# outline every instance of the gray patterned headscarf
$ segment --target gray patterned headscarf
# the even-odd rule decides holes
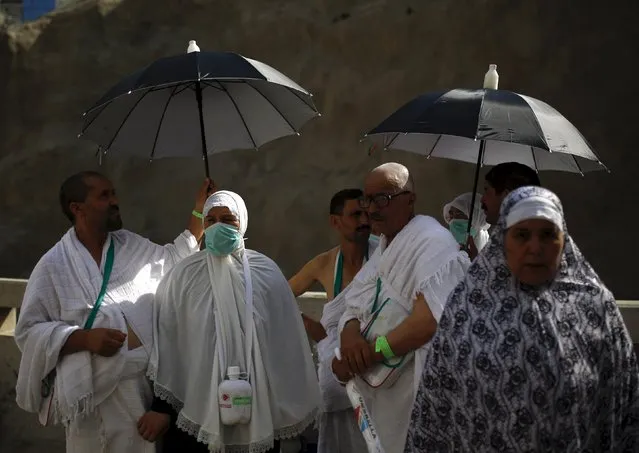
[[[436,334],[431,341],[412,415],[405,453],[472,452],[639,452],[639,371],[631,340],[613,296],[581,254],[566,229],[561,203],[554,193],[539,187],[524,187],[511,192],[502,204],[499,221],[489,243],[477,256],[464,278],[450,295]],[[558,272],[550,285],[535,288],[520,284],[506,265],[504,246],[507,216],[521,203],[534,197],[544,198],[560,214],[565,243]]]

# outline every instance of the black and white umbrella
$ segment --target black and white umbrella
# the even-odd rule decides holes
[[[235,149],[256,149],[266,143],[281,137],[297,134],[306,122],[319,115],[310,93],[283,74],[266,64],[232,52],[200,52],[194,41],[190,41],[187,53],[157,60],[145,68],[127,77],[114,86],[84,114],[84,122],[80,136],[98,143],[100,155],[116,151],[153,159],[168,157],[200,157],[204,159],[206,173],[209,177],[208,155]]]
[[[488,89],[473,90],[463,89],[454,89],[449,91],[435,92],[422,95],[407,103],[364,136],[379,146],[408,151],[430,157],[447,158],[475,164],[479,166],[494,165],[505,162],[519,162],[539,171],[551,170],[581,173],[607,169],[578,130],[563,116],[551,106],[539,100],[509,91]]]
[[[497,89],[497,76],[494,72],[493,88],[475,89],[458,89],[424,94],[407,103],[366,134],[365,138],[373,142],[373,148],[398,149],[423,155],[427,158],[436,157],[447,158],[476,164],[471,206],[474,206],[480,168],[486,165],[494,165],[506,162],[519,162],[537,170],[552,170],[579,173],[607,169],[578,130],[563,116],[551,106],[539,100],[509,91]],[[469,235],[473,209],[471,209],[469,223]],[[496,68],[492,65],[488,74]]]

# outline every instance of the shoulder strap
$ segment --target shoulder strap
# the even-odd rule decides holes
[[[253,299],[252,278],[246,249],[244,250],[243,257],[243,265],[245,284],[245,303],[246,307],[245,324],[246,361],[246,367],[247,379],[250,383],[250,378],[252,362],[253,325],[254,320],[253,313]]]
[[[105,295],[109,280],[112,269],[114,258],[114,242],[112,237],[107,253],[101,290],[89,316],[85,324],[84,329],[91,329]]]
[[[382,283],[381,278],[378,277],[376,283],[376,292],[375,297],[371,311],[372,314],[378,310],[377,304],[378,305],[379,298],[381,291],[381,287]]]
[[[341,292],[343,280],[343,256],[340,249],[338,250],[336,263],[335,267],[334,278],[334,290],[333,297],[335,298]]]

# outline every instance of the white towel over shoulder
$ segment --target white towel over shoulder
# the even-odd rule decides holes
[[[18,407],[30,412],[38,412],[42,403],[41,382],[49,372],[56,368],[54,421],[67,424],[76,417],[89,414],[112,393],[119,381],[125,366],[126,345],[115,356],[107,358],[84,352],[68,355],[59,360],[60,352],[70,334],[83,327],[101,288],[106,252],[110,243],[114,242],[115,257],[111,275],[104,300],[93,326],[117,329],[127,332],[127,322],[146,348],[150,349],[152,342],[152,297],[162,275],[177,262],[197,250],[197,240],[186,230],[171,244],[160,246],[138,235],[125,230],[110,233],[104,247],[100,268],[79,241],[72,227],[57,244],[44,255],[35,267],[28,282],[15,335],[17,344],[22,354],[16,390]]]
[[[432,217],[416,215],[390,243],[382,236],[379,248],[343,293],[344,312],[336,326],[334,317],[325,317],[323,321],[329,335],[334,328],[339,334],[350,319],[358,319],[363,326],[370,320],[377,287],[377,279],[381,280],[380,301],[391,299],[387,306],[396,320],[401,320],[412,312],[414,299],[417,293],[423,294],[435,319],[439,320],[448,296],[464,275],[470,263],[466,253],[460,252],[459,247],[451,233]],[[384,450],[388,452],[403,451],[415,390],[418,385],[426,349],[425,345],[415,352],[415,362],[404,366],[398,379],[392,387],[383,389],[373,389],[362,384],[360,390],[379,434]]]

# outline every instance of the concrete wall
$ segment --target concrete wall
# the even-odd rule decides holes
[[[252,248],[272,257],[289,277],[314,255],[335,245],[327,217],[329,198],[340,189],[361,185],[366,172],[383,161],[396,160],[409,166],[415,177],[418,211],[441,218],[442,206],[460,193],[472,190],[473,166],[444,159],[429,159],[399,151],[367,153],[367,145],[357,143],[363,135],[404,103],[423,92],[460,87],[480,87],[489,62],[498,64],[501,88],[520,92],[548,102],[578,127],[613,172],[581,176],[542,171],[542,182],[562,197],[571,234],[600,276],[619,298],[634,298],[635,257],[639,255],[639,245],[624,225],[634,225],[639,218],[634,202],[639,191],[637,140],[634,125],[639,123],[639,90],[634,90],[636,73],[629,67],[637,57],[639,2],[632,0],[586,2],[547,0],[436,1],[398,0],[187,0],[159,2],[155,0],[85,0],[33,22],[0,31],[0,275],[27,278],[39,258],[69,227],[58,206],[57,195],[61,182],[74,171],[96,168],[106,173],[116,184],[126,227],[159,243],[172,240],[186,225],[203,172],[201,159],[137,159],[118,152],[108,153],[102,168],[98,168],[93,143],[78,139],[83,112],[120,79],[160,57],[184,53],[189,40],[196,39],[202,50],[231,50],[270,64],[312,92],[322,116],[302,128],[302,136],[275,141],[257,152],[250,150],[211,154],[211,173],[220,187],[236,191],[244,197],[251,215],[247,233]]]
[[[16,310],[20,306],[26,280],[0,279],[0,453],[40,453],[45,450],[51,453],[64,453],[64,434],[62,429],[58,427],[45,428],[40,426],[35,415],[26,413],[18,408],[15,403],[15,384],[19,366],[20,354],[13,338],[13,332]],[[635,343],[639,343],[639,301],[618,301],[622,314]],[[297,299],[302,311],[315,319],[319,319],[322,305],[325,299],[325,293],[307,293]],[[3,316],[3,306],[5,311]]]

